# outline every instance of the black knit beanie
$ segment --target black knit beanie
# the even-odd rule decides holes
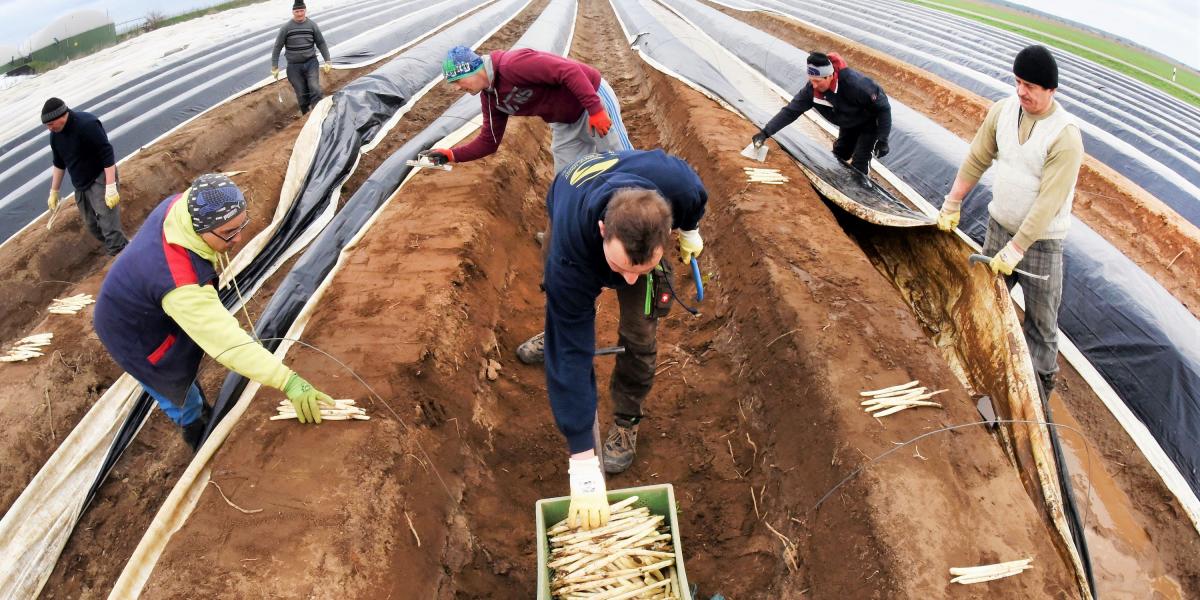
[[[1031,45],[1021,50],[1017,55],[1013,64],[1013,72],[1016,77],[1047,89],[1056,89],[1058,85],[1058,68],[1055,60],[1049,49],[1041,45]]]
[[[44,125],[60,117],[68,112],[68,108],[62,100],[56,97],[52,97],[45,102],[41,114],[41,121]]]
[[[305,1],[301,0],[296,0],[293,5],[292,11],[293,10],[306,9]]]

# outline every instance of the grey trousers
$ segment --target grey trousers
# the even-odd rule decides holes
[[[319,65],[318,60],[315,56],[303,63],[288,63],[287,70],[287,77],[295,92],[299,108],[302,115],[307,113],[322,97],[319,76]]]
[[[1025,302],[1025,317],[1022,325],[1025,338],[1029,347],[1035,372],[1044,380],[1051,378],[1057,373],[1058,315],[1062,297],[1063,259],[1063,240],[1046,239],[1035,242],[1027,251],[1017,268],[1036,274],[1049,276],[1048,280],[1039,280],[1015,273],[1005,279],[1010,290],[1017,282],[1022,286]],[[1009,242],[1014,235],[990,217],[982,253],[992,257]]]
[[[120,214],[120,204],[110,210],[106,205],[104,197],[105,187],[104,178],[102,174],[86,187],[75,191],[75,196],[77,207],[87,229],[93,236],[104,244],[106,253],[110,256],[115,256],[127,245],[128,241],[121,227]]]
[[[590,130],[587,110],[583,111],[579,118],[573,123],[552,123],[552,150],[555,172],[559,172],[579,159],[589,154],[632,149],[631,145],[621,119],[620,107],[615,92],[603,78],[597,92],[612,122],[612,126],[606,136],[593,136]]]

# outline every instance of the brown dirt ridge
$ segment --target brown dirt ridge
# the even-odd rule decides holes
[[[875,265],[877,243],[859,243],[874,233],[855,230],[813,191],[784,152],[773,153],[765,166],[781,170],[793,186],[747,185],[738,154],[754,127],[690,88],[648,67],[626,45],[612,9],[604,0],[581,0],[572,56],[597,66],[615,88],[633,146],[677,153],[697,169],[709,192],[702,263],[708,282],[699,318],[676,309],[659,328],[659,366],[632,469],[609,480],[610,489],[670,482],[675,488],[687,574],[705,599],[718,591],[729,598],[1077,598],[1070,567],[1060,559],[1043,516],[993,436],[974,428],[935,435],[866,468],[814,511],[814,504],[849,473],[906,440],[948,425],[976,421],[975,408],[921,322]],[[566,450],[549,410],[543,372],[515,360],[514,348],[544,325],[540,250],[533,235],[545,227],[544,195],[553,176],[549,128],[539,120],[513,119],[498,154],[442,172],[421,171],[394,197],[334,277],[302,338],[350,365],[382,397],[373,400],[352,375],[317,352],[296,346],[285,362],[333,397],[356,397],[373,419],[308,426],[268,420],[282,394],[262,391],[212,460],[210,484],[185,525],[173,536],[146,585],[143,598],[529,598],[535,596],[534,502],[567,493]],[[120,374],[88,326],[70,328],[43,312],[51,297],[97,291],[108,262],[72,213],[60,215],[53,232],[33,227],[0,260],[9,293],[0,306],[0,341],[54,328],[56,353],[39,361],[4,366],[0,403],[0,511],[6,509],[87,409]],[[154,204],[206,170],[235,170],[257,216],[272,213],[300,122],[269,88],[231,102],[148,149],[123,168],[126,231],[132,233]],[[80,522],[41,597],[104,598],[189,458],[176,428],[156,410]],[[1164,599],[1175,589],[1200,589],[1196,534],[1118,426],[1096,409],[1075,375],[1064,383],[1065,411],[1076,414],[1120,491],[1132,497],[1147,563],[1112,566],[1120,577],[1146,576]],[[370,171],[461,96],[449,86],[439,86],[419,100],[348,181],[341,197],[349,199]],[[879,421],[863,415],[857,392],[912,380],[942,390],[945,410],[910,410]],[[972,586],[950,585],[947,569],[1029,557],[1037,567],[1013,578]],[[510,46],[548,2],[537,0],[483,45],[484,51]],[[731,13],[805,48],[813,33],[769,18]],[[598,303],[598,344],[616,343],[616,296],[608,291]],[[1113,228],[1142,228],[1145,212],[1112,210]],[[207,360],[200,380],[212,399],[226,372]],[[605,415],[611,359],[599,358],[596,371]],[[896,65],[869,62],[849,49],[842,52],[874,77]],[[279,282],[277,275],[248,306],[253,318]],[[1189,250],[1165,274],[1196,268]],[[334,89],[368,70],[333,74]],[[489,358],[503,365],[496,381],[485,376]],[[913,87],[940,85],[907,74]],[[937,118],[933,105],[912,103]]]

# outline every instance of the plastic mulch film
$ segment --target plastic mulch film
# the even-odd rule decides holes
[[[0,560],[13,567],[0,574],[0,597],[33,597],[45,582],[80,515],[123,451],[136,435],[154,405],[129,375],[123,375],[72,431],[71,443],[61,444],[0,522]],[[521,0],[507,0],[467,18],[444,33],[460,37],[434,38],[433,44],[455,44],[463,41],[484,39],[518,13],[526,4]],[[411,99],[440,79],[440,56],[445,47],[416,49],[424,62],[436,65],[425,69],[412,68],[411,76],[401,82],[384,82],[380,95],[388,99],[375,102],[360,101],[359,106],[376,106]],[[369,94],[370,85],[350,85],[361,97]],[[363,128],[376,132],[381,131],[381,123],[377,122]],[[306,143],[324,146],[313,135]],[[300,221],[292,221],[288,227],[301,227]],[[312,177],[303,178],[310,188]],[[406,54],[395,60],[404,61]],[[421,72],[427,81],[420,81]]]
[[[104,124],[119,164],[145,147],[204,112],[269,83],[269,60],[279,26],[274,26],[214,47],[205,47],[124,84],[121,88],[83,102],[64,97],[71,108],[96,114]],[[353,59],[357,66],[365,64],[364,51],[375,61],[429,33],[430,29],[464,11],[461,1],[431,4],[420,0],[386,0],[382,2],[364,2],[313,14],[328,42],[335,64]],[[45,193],[49,186],[50,153],[45,128],[39,126],[0,147],[0,240],[4,240],[45,212]],[[69,177],[60,192],[65,196],[71,189]],[[378,26],[387,24],[387,35],[380,35]],[[288,19],[285,11],[279,21],[280,27]],[[30,123],[36,123],[36,114],[27,116]]]
[[[1061,82],[1055,99],[1079,119],[1088,153],[1148,191],[1195,225],[1200,223],[1200,110],[1157,89],[1056,48]],[[738,10],[761,10],[781,14],[849,38],[940,76],[986,98],[996,100],[1013,94],[1012,61],[1019,49],[1035,41],[959,17],[898,0],[852,0],[846,3],[817,0],[800,5],[772,0],[720,2]]]
[[[286,277],[262,315],[257,332],[264,337],[269,334],[292,338],[300,337],[309,316],[319,305],[323,293],[338,267],[400,187],[412,169],[405,164],[419,151],[433,146],[450,134],[465,135],[477,128],[480,111],[479,98],[464,96],[424,130],[413,137],[381,165],[350,199],[335,219],[313,243]],[[160,510],[110,595],[114,599],[136,596],[147,579],[170,536],[185,521],[208,482],[208,463],[247,406],[259,385],[232,374],[222,389],[216,408],[228,416],[210,431],[209,436]],[[551,0],[549,5],[514,47],[529,47],[563,53],[572,37],[576,6],[574,0]],[[292,343],[265,343],[279,355],[284,355]]]
[[[1158,283],[1077,218],[1073,220],[1065,246],[1066,271],[1059,326],[1148,430],[1173,467],[1147,454],[1196,522],[1197,493],[1200,489],[1200,367],[1200,322]],[[948,189],[970,145],[922,115],[891,100],[895,116],[891,152],[883,162],[926,198],[939,200]],[[668,0],[699,24],[706,18],[721,26],[705,28],[728,38],[726,47],[762,72],[784,81],[805,76],[793,66],[803,64],[803,52],[760,31],[751,36],[737,27],[750,27],[689,1]],[[987,221],[986,206],[991,198],[991,178],[988,174],[967,198],[960,227],[975,242],[982,245]],[[1178,489],[1181,480],[1188,489]]]

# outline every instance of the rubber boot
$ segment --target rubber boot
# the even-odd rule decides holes
[[[202,407],[201,413],[198,418],[186,425],[182,426],[181,433],[184,440],[188,445],[192,449],[193,453],[197,451],[204,439],[204,434],[208,426],[212,413],[211,407],[205,403]]]

